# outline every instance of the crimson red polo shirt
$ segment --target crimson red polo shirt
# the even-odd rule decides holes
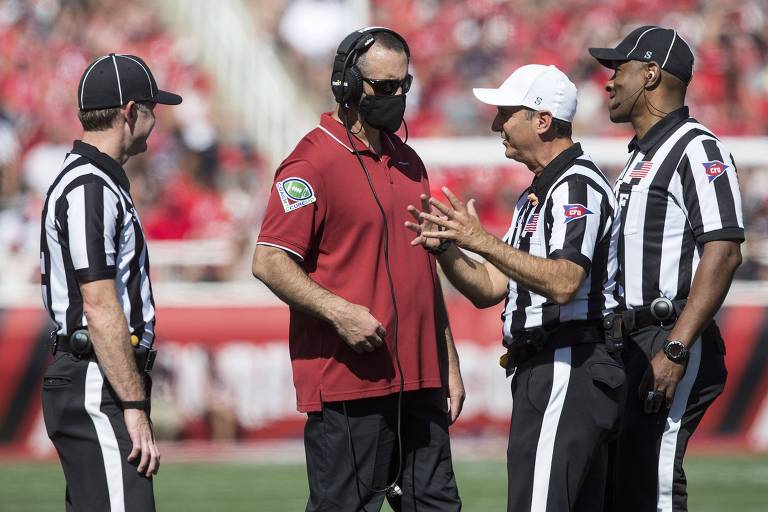
[[[363,171],[352,149],[344,127],[329,114],[322,114],[319,126],[307,134],[277,170],[257,243],[281,248],[294,256],[313,281],[350,302],[367,307],[386,329],[385,345],[369,353],[356,354],[343,340],[330,323],[291,308],[289,342],[298,411],[320,411],[322,403],[387,395],[399,391],[399,375],[393,354],[394,312],[385,266],[383,232],[384,222]],[[410,245],[413,235],[403,224],[411,218],[406,205],[420,205],[420,194],[429,192],[428,178],[423,164],[415,152],[395,136],[382,133],[382,155],[377,155],[353,136],[387,217],[389,241],[389,262],[394,284],[398,314],[398,347],[406,391],[441,386],[436,336],[435,293],[437,279],[435,259],[420,247]]]

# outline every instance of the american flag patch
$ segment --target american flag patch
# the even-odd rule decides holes
[[[651,170],[653,166],[653,161],[639,161],[630,173],[630,179],[644,179]]]
[[[536,231],[539,215],[538,213],[532,215],[528,220],[523,229],[523,233],[533,233]]]

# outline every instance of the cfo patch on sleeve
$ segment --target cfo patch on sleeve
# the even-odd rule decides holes
[[[306,181],[300,178],[293,177],[280,181],[276,183],[276,188],[282,203],[285,212],[290,212],[315,202],[316,198],[313,190],[310,184]]]
[[[564,215],[566,224],[578,219],[583,218],[587,215],[594,214],[589,210],[585,206],[581,204],[576,203],[574,204],[567,204],[563,205],[564,209]]]

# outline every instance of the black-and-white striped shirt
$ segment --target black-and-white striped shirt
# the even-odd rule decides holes
[[[706,128],[689,116],[687,106],[671,113],[651,128],[642,140],[633,139],[628,148],[632,153],[628,163],[613,188],[621,206],[622,232],[619,242],[618,291],[626,308],[643,307],[662,295],[673,300],[687,298],[705,242],[716,240],[744,241],[741,201],[735,164],[732,157],[719,140]]]
[[[79,328],[88,325],[83,311],[83,302],[79,286],[96,280],[113,279],[131,334],[137,335],[142,346],[151,347],[154,339],[155,310],[149,274],[149,262],[144,234],[130,195],[129,181],[122,167],[113,159],[96,148],[81,141],[75,141],[72,151],[67,154],[61,170],[48,191],[42,214],[41,237],[41,282],[43,299],[47,310],[58,327],[57,334],[68,335]]]
[[[574,144],[549,163],[535,179],[531,188],[539,200],[537,205],[528,199],[528,190],[523,193],[517,203],[511,227],[504,238],[505,242],[520,250],[541,258],[566,259],[580,265],[588,274],[574,297],[568,304],[560,305],[510,280],[508,297],[502,317],[505,343],[509,344],[513,333],[529,328],[542,326],[547,327],[572,320],[599,320],[617,305],[614,298],[615,276],[617,268],[616,250],[619,231],[618,207],[607,179],[589,157],[584,155],[580,144]]]

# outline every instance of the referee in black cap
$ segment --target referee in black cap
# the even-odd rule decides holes
[[[155,124],[154,108],[157,103],[176,105],[182,101],[180,96],[160,90],[145,61],[135,56],[111,54],[95,60],[83,73],[78,90],[79,119],[84,129],[82,140],[76,140],[47,194],[42,214],[41,239],[41,286],[46,309],[57,326],[52,335],[53,360],[46,371],[41,395],[46,429],[57,450],[66,478],[66,511],[71,512],[94,512],[155,511],[152,478],[160,464],[150,419],[150,373],[155,353],[153,349],[155,316],[146,243],[130,192],[130,183],[122,165],[133,155],[146,151],[147,140]]]
[[[606,325],[612,336],[626,340],[622,355],[627,373],[626,409],[615,461],[612,510],[623,512],[687,511],[686,479],[682,464],[688,442],[707,409],[723,389],[726,380],[725,345],[713,317],[726,296],[735,271],[741,262],[740,244],[745,239],[736,167],[732,155],[710,130],[691,117],[684,103],[687,87],[692,78],[694,58],[690,47],[676,30],[654,26],[642,26],[631,33],[615,48],[590,48],[591,55],[614,72],[607,84],[610,120],[617,123],[630,122],[636,134],[629,145],[630,159],[613,187],[622,209],[622,226],[618,249],[619,270],[617,277],[622,312],[609,317]]]

